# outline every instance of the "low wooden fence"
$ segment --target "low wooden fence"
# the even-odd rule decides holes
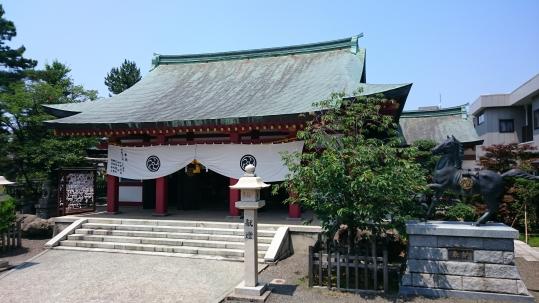
[[[0,250],[4,252],[12,249],[21,247],[21,222],[19,219],[8,227],[7,231],[0,233]]]
[[[336,290],[358,292],[382,292],[387,293],[389,289],[389,277],[390,271],[397,273],[400,266],[388,264],[388,252],[387,245],[378,245],[373,242],[367,242],[352,250],[333,247],[324,248],[318,243],[314,246],[309,247],[309,266],[308,271],[309,287],[325,287]]]

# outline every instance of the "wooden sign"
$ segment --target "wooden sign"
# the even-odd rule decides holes
[[[473,250],[471,249],[451,248],[448,248],[448,259],[451,261],[473,261]]]

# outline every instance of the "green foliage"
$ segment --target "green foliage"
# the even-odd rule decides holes
[[[524,226],[524,209],[526,209],[528,222],[531,222],[532,228],[539,231],[539,220],[538,216],[539,210],[539,182],[531,180],[521,179],[516,179],[514,189],[515,187],[515,201],[510,206],[512,210],[516,215],[514,219],[519,226]]]
[[[539,235],[528,235],[528,242],[527,244],[532,247],[539,247]],[[520,233],[519,236],[519,240],[523,241],[524,243],[525,239],[525,235],[524,233]]]
[[[451,205],[447,210],[445,216],[445,220],[470,221],[475,221],[477,216],[476,215],[475,209],[473,206],[459,201],[455,204]]]
[[[2,201],[0,201],[0,233],[5,232],[9,226],[10,224],[14,222],[16,218],[15,209],[15,199],[11,197],[8,197],[8,198]]]
[[[292,193],[286,202],[300,204],[314,212],[327,232],[333,233],[340,224],[347,224],[350,228],[373,229],[377,232],[395,227],[402,231],[405,220],[418,215],[419,211],[414,196],[425,189],[426,182],[422,167],[414,161],[417,154],[417,147],[403,148],[400,144],[397,125],[392,116],[380,114],[390,101],[378,96],[360,96],[358,92],[355,98],[345,99],[342,93],[333,95],[328,99],[313,105],[321,110],[307,123],[306,128],[298,133],[297,138],[305,141],[305,152],[286,155],[285,160],[291,172],[289,178],[280,185]]]
[[[435,141],[431,140],[417,140],[411,145],[418,150],[414,159],[420,164],[423,169],[426,176],[429,181],[432,179],[432,174],[434,170],[436,163],[441,156],[434,156],[431,150],[437,145]]]
[[[539,182],[517,178],[505,179],[506,185],[506,193],[497,215],[500,220],[509,225],[522,228],[524,227],[524,206],[526,205],[528,217],[528,222],[535,228],[539,228],[538,212],[539,210]],[[529,144],[521,144],[513,143],[511,144],[498,144],[485,147],[483,149],[486,153],[480,160],[481,166],[486,169],[503,172],[516,168],[529,172],[533,171],[532,162],[537,159],[536,147]]]
[[[5,11],[0,3],[0,80],[0,91],[3,91],[7,89],[9,84],[24,78],[24,70],[35,67],[38,62],[23,57],[25,50],[24,45],[14,49],[7,45],[7,42],[12,40],[12,38],[16,36],[16,28],[13,22],[3,18]]]
[[[94,91],[85,90],[82,86],[75,85],[69,75],[70,68],[56,61],[46,65],[44,70],[32,72],[32,80],[20,81],[11,84],[8,91],[0,92],[0,124],[3,131],[0,140],[4,140],[5,144],[1,147],[0,162],[0,171],[17,180],[18,184],[23,186],[23,194],[27,200],[36,200],[40,194],[40,190],[32,180],[49,178],[54,182],[56,178],[51,174],[58,168],[65,166],[73,166],[84,165],[85,148],[95,144],[95,139],[81,138],[61,138],[54,136],[51,130],[44,125],[44,121],[55,118],[45,112],[42,105],[81,102],[95,99],[98,94]]]
[[[136,83],[141,79],[140,69],[137,67],[135,62],[129,61],[126,59],[119,68],[114,67],[110,71],[105,78],[105,84],[113,94],[118,94],[124,91],[132,86]]]

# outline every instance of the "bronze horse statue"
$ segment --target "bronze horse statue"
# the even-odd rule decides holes
[[[501,174],[491,170],[481,170],[477,172],[462,169],[463,149],[462,144],[453,136],[448,136],[446,140],[432,149],[432,153],[436,155],[441,155],[441,158],[437,161],[433,177],[433,183],[428,185],[435,193],[435,197],[439,198],[444,191],[449,190],[461,195],[468,196],[480,194],[487,205],[485,213],[473,224],[478,226],[486,223],[491,216],[497,211],[502,200],[505,190],[505,179],[511,177],[525,178],[531,180],[539,180],[539,176],[534,176],[518,169],[513,169]],[[430,202],[430,205],[426,215],[428,219],[437,201]]]

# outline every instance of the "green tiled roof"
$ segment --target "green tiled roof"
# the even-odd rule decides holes
[[[326,98],[333,92],[343,91],[349,96],[360,86],[365,94],[384,93],[398,99],[403,105],[412,84],[374,85],[365,83],[365,50],[357,47],[358,35],[350,38],[320,43],[286,47],[210,54],[174,56],[155,55],[154,68],[141,81],[122,93],[102,100],[74,104],[50,105],[45,106],[48,112],[61,118],[47,122],[54,128],[95,128],[173,126],[231,124],[283,118],[314,111],[312,103]]]
[[[427,139],[432,140],[439,143],[445,140],[449,136],[454,135],[460,141],[464,143],[474,143],[481,144],[482,140],[477,134],[471,118],[467,113],[466,108],[467,104],[459,106],[433,110],[404,111],[401,115],[399,122],[402,132],[407,143],[410,144],[418,140]]]

